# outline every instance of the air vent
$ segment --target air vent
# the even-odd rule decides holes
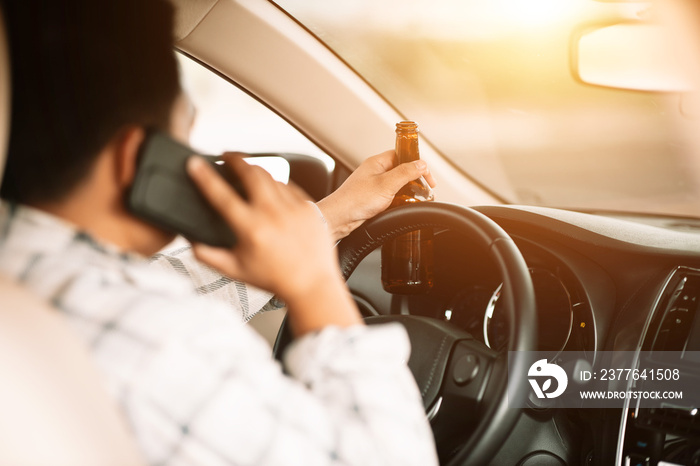
[[[700,299],[700,276],[689,274],[682,278],[672,293],[662,321],[652,347],[653,351],[684,351]]]

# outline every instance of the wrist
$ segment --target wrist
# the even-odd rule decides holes
[[[317,203],[314,202],[310,200],[309,201],[305,201],[307,202],[314,207],[316,211],[319,218],[328,229],[329,226],[326,217],[326,216]]]
[[[313,284],[300,291],[293,293],[284,299],[287,306],[290,323],[294,335],[298,337],[310,332],[318,331],[328,326],[348,327],[347,326],[362,324],[361,316],[346,285],[339,276],[333,276]]]
[[[345,286],[339,271],[331,270],[327,270],[318,272],[312,276],[306,276],[305,278],[297,280],[290,280],[285,283],[285,287],[277,290],[276,295],[280,297],[289,307],[299,305],[305,306],[309,301],[340,292]]]
[[[329,232],[335,243],[353,231],[357,223],[350,218],[348,214],[349,210],[338,203],[332,194],[315,204],[325,221]]]

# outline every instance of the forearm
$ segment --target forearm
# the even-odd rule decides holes
[[[198,464],[220,464],[221,460],[235,464],[284,465],[291,457],[299,464],[403,466],[427,466],[437,464],[432,434],[424,412],[419,392],[406,364],[409,354],[409,345],[405,330],[399,325],[332,327],[310,334],[292,343],[285,355],[285,364],[290,376],[285,376],[269,355],[269,348],[254,331],[240,324],[232,325],[225,312],[181,300],[163,308],[162,315],[177,332],[159,335],[167,345],[151,352],[148,361],[139,361],[137,382],[122,400],[150,462],[165,464],[188,456],[194,447],[202,455]],[[186,307],[196,308],[187,316]]]
[[[309,336],[292,345],[285,356],[285,364],[290,374],[306,386],[317,401],[321,403],[329,421],[328,429],[335,441],[335,449],[339,463],[369,465],[428,465],[437,464],[431,430],[423,409],[420,395],[412,375],[406,365],[410,350],[405,330],[398,324],[366,327],[330,328],[320,333]]]
[[[360,314],[347,287],[338,274],[332,274],[324,280],[319,280],[317,284],[311,285],[306,289],[284,299],[287,306],[290,323],[294,335],[299,337],[311,332],[315,332],[329,326],[345,327],[363,324]]]

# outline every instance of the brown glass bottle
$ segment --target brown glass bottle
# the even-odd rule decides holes
[[[382,260],[381,264],[382,284],[385,290],[394,294],[419,294],[427,292],[433,286],[433,229],[422,229],[405,234],[387,242],[383,245],[381,250]],[[418,137],[418,125],[412,121],[403,121],[396,124],[396,151],[399,164],[419,160]],[[406,204],[433,200],[434,196],[430,187],[422,177],[409,183],[399,190],[391,204],[391,208]]]

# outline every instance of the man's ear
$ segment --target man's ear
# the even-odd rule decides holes
[[[123,189],[131,186],[136,172],[139,150],[145,138],[145,130],[141,127],[131,126],[125,128],[115,140],[115,160],[116,164],[115,171],[118,183]]]

